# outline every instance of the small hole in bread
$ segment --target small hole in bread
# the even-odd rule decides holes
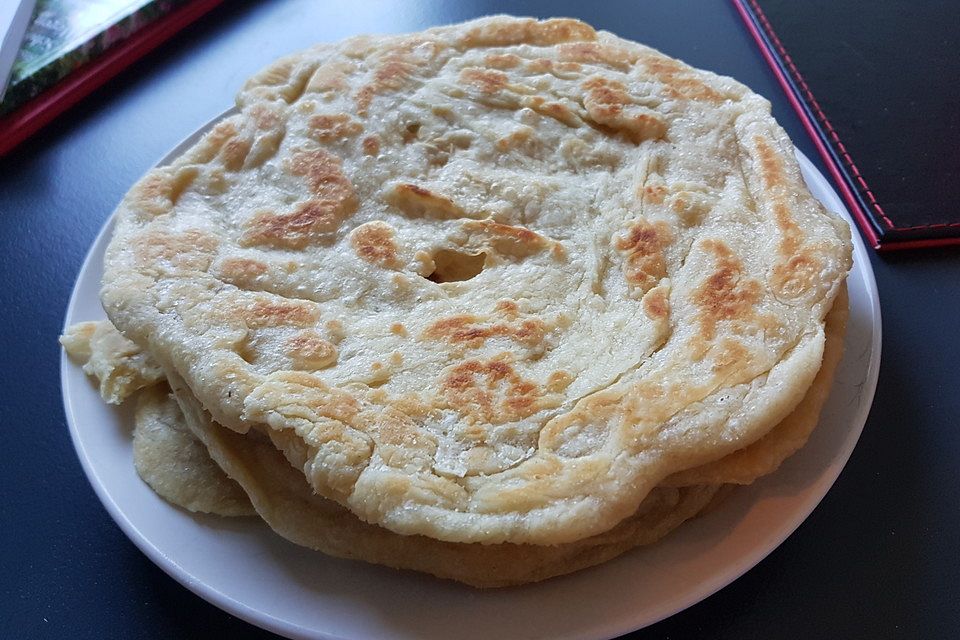
[[[479,274],[483,269],[486,258],[486,253],[470,254],[452,250],[442,249],[435,252],[432,257],[436,269],[425,278],[437,283],[453,282],[469,280]]]
[[[406,126],[403,134],[402,135],[402,139],[405,144],[408,144],[416,140],[417,140],[421,126],[421,123],[411,123]]]

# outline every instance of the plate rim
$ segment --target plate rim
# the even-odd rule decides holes
[[[820,479],[826,482],[821,495],[803,509],[797,509],[772,542],[740,556],[726,571],[717,571],[709,580],[699,583],[703,588],[689,590],[687,596],[662,608],[657,614],[606,622],[602,620],[592,627],[596,632],[586,635],[582,632],[563,637],[576,638],[615,637],[653,625],[705,600],[741,577],[783,544],[818,506],[843,472],[860,438],[872,407],[878,380],[882,346],[882,320],[878,289],[868,250],[846,207],[827,178],[806,155],[794,146],[795,153],[805,179],[809,176],[819,183],[830,202],[823,205],[850,225],[855,263],[860,265],[868,299],[871,336],[870,352],[863,385],[863,395],[843,448],[836,455],[837,465]],[[85,475],[102,505],[127,538],[159,568],[190,591],[216,607],[255,626],[286,637],[310,639],[351,640],[352,636],[344,636],[308,628],[236,599],[197,578],[175,559],[158,548],[128,517],[109,493],[81,439],[67,381],[69,368],[76,366],[61,348],[60,363],[61,397],[72,443]],[[81,280],[90,268],[98,248],[113,228],[116,214],[114,210],[104,222],[88,249],[75,279],[64,315],[61,333],[70,325],[78,303]],[[237,107],[231,107],[208,121],[182,140],[150,167],[155,168],[167,164],[179,155],[219,121],[238,112]]]

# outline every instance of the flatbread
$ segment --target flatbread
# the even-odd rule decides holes
[[[141,347],[126,338],[108,321],[80,322],[69,327],[59,340],[71,358],[81,364],[85,373],[96,378],[99,383],[99,393],[106,403],[118,405],[139,389],[153,385],[165,379],[162,369]]]
[[[788,139],[770,116],[768,103],[733,80],[696,70],[650,49],[575,21],[494,17],[406,36],[360,37],[286,58],[255,77],[237,98],[241,113],[222,122],[183,157],[141,179],[121,204],[105,263],[103,305],[119,329],[180,376],[214,419],[238,433],[266,429],[300,465],[314,490],[391,531],[458,542],[562,544],[601,533],[635,512],[648,493],[670,474],[719,459],[763,437],[798,405],[821,365],[824,319],[850,266],[849,227],[823,209],[805,188]]]
[[[274,531],[290,541],[336,557],[355,559],[401,569],[409,569],[483,588],[500,587],[534,582],[576,571],[605,562],[635,547],[653,543],[709,505],[719,486],[702,486],[679,488],[655,488],[645,499],[636,513],[606,533],[576,542],[555,546],[514,545],[509,543],[490,545],[443,542],[422,536],[404,536],[362,521],[337,503],[314,494],[303,475],[292,468],[267,437],[253,429],[243,436],[214,423],[182,382],[173,381],[175,396],[192,431],[206,446],[214,460],[245,489],[258,513]]]
[[[194,512],[202,512],[225,516],[248,516],[256,513],[242,488],[228,477],[211,459],[206,449],[190,431],[177,404],[173,399],[166,384],[159,384],[141,392],[137,400],[133,438],[134,463],[138,474],[156,493],[173,504]]]

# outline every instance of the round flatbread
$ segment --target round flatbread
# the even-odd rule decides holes
[[[769,104],[740,85],[576,21],[496,17],[404,36],[355,38],[283,59],[254,78],[239,95],[240,114],[227,119],[173,164],[147,174],[122,202],[106,260],[102,301],[118,328],[178,374],[217,421],[236,432],[267,428],[318,493],[393,531],[457,542],[564,544],[606,531],[632,514],[666,475],[718,459],[761,438],[799,403],[819,370],[824,343],[823,320],[850,266],[849,227],[821,207],[803,185],[789,140],[769,115]]]

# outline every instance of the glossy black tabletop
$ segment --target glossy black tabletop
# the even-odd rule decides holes
[[[0,638],[168,638],[223,633],[233,638],[262,638],[267,634],[211,606],[175,582],[143,556],[108,517],[81,470],[68,434],[60,396],[58,336],[71,288],[89,244],[127,188],[168,149],[226,107],[245,78],[276,57],[319,41],[335,40],[361,32],[400,32],[497,12],[543,16],[570,15],[656,47],[695,66],[733,76],[772,100],[775,115],[802,151],[817,161],[816,153],[733,8],[727,2],[508,2],[486,1],[330,2],[287,0],[257,3],[231,0],[133,66],[6,158],[0,159],[0,398]],[[960,325],[960,251],[940,250],[872,257],[883,310],[883,356],[877,398],[860,442],[835,486],[811,516],[782,546],[736,582],[694,607],[634,635],[638,638],[960,638],[960,447],[957,331]]]

